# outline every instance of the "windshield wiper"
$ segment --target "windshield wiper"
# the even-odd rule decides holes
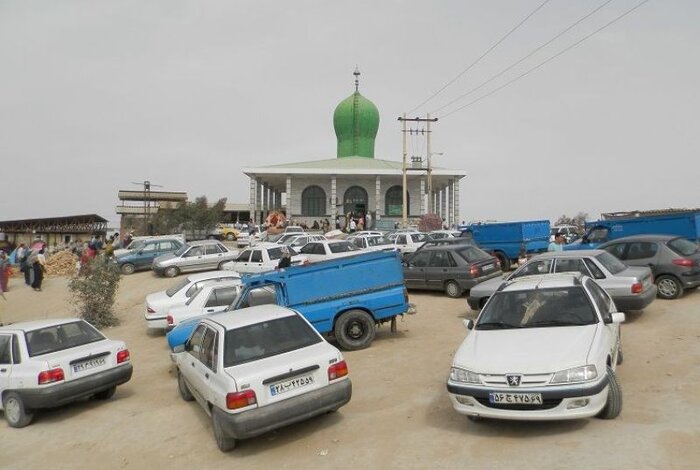
[[[476,325],[477,329],[502,329],[519,328],[519,326],[503,322],[497,321],[492,322],[483,322]]]
[[[540,321],[530,322],[522,326],[524,327],[539,326],[580,326],[585,325],[591,323],[573,322],[568,322],[556,320],[544,320]]]

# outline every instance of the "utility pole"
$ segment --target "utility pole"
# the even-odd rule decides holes
[[[408,226],[407,201],[406,193],[407,189],[407,168],[406,163],[407,149],[406,137],[407,131],[406,126],[406,122],[423,122],[427,123],[427,136],[426,140],[427,144],[428,162],[428,166],[427,170],[428,176],[428,193],[431,194],[432,190],[432,180],[431,175],[432,171],[430,161],[430,153],[431,149],[430,144],[430,135],[432,131],[430,129],[430,123],[438,121],[438,118],[431,118],[429,113],[426,118],[406,118],[406,114],[405,114],[397,119],[403,123],[402,134],[403,132],[403,148],[402,181],[403,201],[402,224],[404,228]]]

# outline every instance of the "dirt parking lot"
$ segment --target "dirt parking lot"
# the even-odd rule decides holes
[[[353,383],[353,399],[341,411],[242,442],[229,454],[220,453],[213,439],[210,421],[198,405],[181,401],[164,337],[147,335],[143,314],[144,296],[173,284],[148,272],[122,277],[116,308],[122,324],[105,332],[108,336],[128,342],[134,367],[134,377],[108,401],[86,401],[38,414],[34,423],[23,429],[10,429],[3,419],[0,425],[0,467],[22,469],[45,468],[217,468],[227,465],[237,468],[495,468],[700,468],[700,292],[692,291],[676,301],[656,301],[642,314],[630,314],[622,329],[625,361],[617,371],[624,395],[623,415],[611,422],[596,419],[548,423],[485,421],[475,423],[453,412],[444,387],[452,355],[466,334],[461,320],[475,316],[466,305],[466,298],[456,300],[437,294],[411,292],[411,300],[418,305],[418,314],[399,321],[397,334],[391,334],[388,327],[382,327],[370,349],[345,353]],[[1,321],[8,322],[42,318],[73,316],[67,298],[66,278],[48,278],[43,291],[37,293],[13,278]]]

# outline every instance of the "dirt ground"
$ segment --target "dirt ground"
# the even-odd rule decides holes
[[[105,331],[107,336],[127,341],[134,366],[134,377],[107,402],[90,400],[37,414],[34,424],[17,430],[0,421],[0,467],[16,469],[49,468],[216,468],[226,464],[238,468],[503,468],[700,468],[700,292],[692,291],[677,301],[656,300],[643,314],[629,314],[622,330],[625,362],[617,371],[625,399],[621,417],[610,422],[596,419],[550,423],[487,421],[475,423],[454,412],[446,394],[445,381],[454,352],[467,333],[461,319],[474,317],[463,299],[450,299],[441,294],[411,292],[411,300],[418,305],[418,314],[400,321],[396,335],[383,326],[370,349],[345,353],[353,383],[353,399],[336,414],[327,415],[240,443],[234,451],[225,455],[216,448],[209,419],[197,404],[181,401],[164,337],[147,333],[143,316],[145,294],[166,288],[174,282],[146,272],[122,277],[116,308],[122,325]],[[35,292],[15,277],[11,282],[0,318],[4,323],[39,318],[72,316],[64,278],[47,278],[43,292]]]

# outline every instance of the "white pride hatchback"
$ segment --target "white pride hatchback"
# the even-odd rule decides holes
[[[578,274],[554,274],[524,277],[505,282],[489,300],[475,322],[464,321],[470,332],[455,354],[446,387],[455,410],[475,420],[481,417],[520,420],[554,420],[583,418],[597,416],[606,419],[618,417],[622,407],[622,393],[615,374],[616,366],[622,362],[620,324],[626,317],[618,312],[610,296],[590,278]]]

